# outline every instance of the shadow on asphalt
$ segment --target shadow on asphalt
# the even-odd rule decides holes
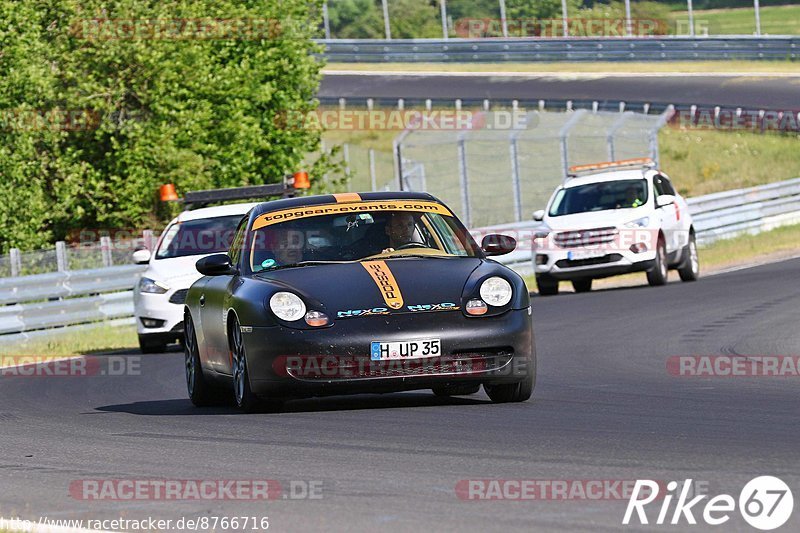
[[[483,398],[453,397],[438,397],[430,393],[394,393],[382,395],[360,395],[292,400],[285,403],[282,408],[275,410],[267,410],[262,413],[276,415],[293,413],[378,409],[428,407],[460,405],[474,405],[491,404],[490,400]],[[117,412],[148,416],[236,415],[242,413],[232,405],[225,405],[210,407],[194,407],[188,399],[171,399],[163,400],[143,401],[97,407],[96,411]]]

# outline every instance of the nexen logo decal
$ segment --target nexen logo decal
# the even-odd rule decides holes
[[[378,307],[370,309],[365,309],[345,310],[337,312],[337,318],[342,318],[362,316],[379,315],[384,315],[389,313],[388,308],[382,307]]]

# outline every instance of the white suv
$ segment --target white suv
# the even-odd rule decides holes
[[[570,280],[576,292],[591,291],[592,280],[632,272],[645,271],[650,285],[664,285],[667,280],[668,269],[677,269],[682,281],[693,281],[699,277],[699,263],[694,230],[687,203],[674,189],[668,176],[646,158],[571,167],[569,179],[556,189],[545,210],[534,213],[534,219],[543,222],[533,242],[533,266],[540,295],[558,294],[559,280]]]
[[[134,289],[134,311],[140,347],[143,353],[163,352],[168,344],[183,339],[183,317],[184,301],[189,287],[202,276],[195,268],[196,261],[207,255],[227,251],[233,235],[243,216],[258,203],[240,203],[185,211],[172,220],[160,237],[152,255],[147,249],[134,252],[134,262],[149,265]]]

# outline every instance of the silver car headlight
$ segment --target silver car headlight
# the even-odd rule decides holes
[[[500,277],[495,276],[487,279],[482,283],[479,292],[482,299],[488,304],[497,307],[502,307],[509,303],[512,297],[512,287],[508,281]]]
[[[649,223],[649,217],[643,217],[624,224],[625,228],[638,228],[647,227]]]
[[[141,293],[162,294],[166,293],[169,290],[169,286],[161,282],[146,277],[142,277],[139,282],[139,289]]]
[[[295,294],[288,292],[277,292],[270,298],[269,305],[272,312],[280,319],[288,322],[292,322],[300,319],[304,317],[306,313],[306,307],[302,299]]]

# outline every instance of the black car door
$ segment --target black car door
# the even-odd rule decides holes
[[[206,361],[213,370],[220,373],[230,374],[231,360],[227,334],[227,316],[229,305],[231,288],[238,279],[238,275],[219,275],[209,279],[204,288],[201,297],[201,310],[202,320],[206,341],[207,354]],[[237,228],[228,253],[232,260],[233,265],[237,266],[248,218],[244,217]]]

